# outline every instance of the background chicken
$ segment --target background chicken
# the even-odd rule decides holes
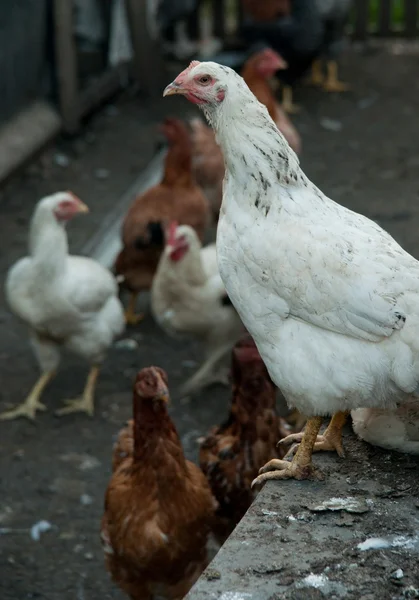
[[[288,433],[285,423],[276,413],[276,387],[270,378],[252,338],[247,335],[237,343],[232,352],[232,398],[229,416],[225,423],[213,429],[201,444],[199,457],[200,465],[210,484],[213,493],[219,504],[216,514],[215,532],[220,542],[224,541],[244,515],[253,500],[254,495],[250,486],[259,469],[272,455],[280,457],[284,455],[282,448],[276,446],[278,438]]]
[[[254,340],[273,380],[280,388],[289,404],[309,417],[301,442],[292,462],[273,459],[263,467],[255,483],[261,483],[269,479],[316,478],[318,474],[312,463],[313,448],[342,452],[342,431],[347,411],[359,408],[394,408],[419,396],[419,262],[401,248],[393,238],[374,222],[341,206],[324,195],[304,174],[296,156],[278,133],[265,108],[255,101],[244,81],[232,70],[214,63],[193,62],[164,92],[192,95],[212,122],[226,161],[226,182],[217,233],[217,258],[221,276],[229,296]],[[317,437],[325,415],[334,415],[323,436]]]
[[[322,86],[325,91],[332,92],[342,92],[348,90],[348,85],[338,80],[338,71],[337,58],[342,50],[345,40],[345,29],[349,19],[352,4],[352,0],[316,0],[317,6],[324,23],[324,38],[320,58],[313,63],[311,80],[314,85]],[[326,77],[324,77],[323,70],[323,58],[326,62]]]
[[[185,459],[180,441],[175,428],[167,412],[169,397],[166,374],[161,369],[150,367],[141,371],[136,377],[133,402],[134,432],[133,454],[124,460],[113,473],[105,496],[105,510],[102,522],[101,535],[107,567],[116,583],[134,600],[149,600],[156,594],[169,598],[183,598],[207,564],[206,543],[213,517],[215,503],[204,475],[198,467]]]
[[[56,412],[59,416],[80,410],[91,416],[94,411],[94,392],[100,365],[114,339],[124,328],[123,310],[117,296],[117,285],[111,273],[89,258],[69,255],[65,224],[77,215],[88,211],[88,207],[70,192],[59,192],[38,202],[31,221],[29,236],[29,256],[18,261],[9,271],[5,284],[7,299],[11,309],[23,322],[29,326],[32,344],[42,372],[40,377],[23,404],[0,415],[1,420],[23,416],[33,419],[37,410],[46,410],[40,400],[43,390],[54,375],[59,365],[61,349],[66,349],[82,357],[91,364],[91,369],[81,398],[66,401],[68,406]]]
[[[392,410],[387,410],[375,408],[360,408],[351,412],[353,428],[356,434],[362,439],[373,445],[379,446],[386,449],[393,450],[410,454],[419,454],[419,403],[417,399],[413,399]]]
[[[295,152],[300,153],[301,149],[301,139],[296,129],[285,112],[276,100],[271,87],[270,80],[276,72],[287,67],[287,63],[282,58],[282,57],[270,48],[265,48],[254,53],[246,62],[241,72],[242,76],[249,88],[260,102],[266,106],[271,117],[291,147]]]
[[[298,112],[298,107],[293,104],[293,87],[311,66],[313,62],[319,55],[323,46],[325,22],[315,0],[271,0],[262,3],[258,0],[242,0],[247,14],[243,27],[243,36],[248,44],[263,43],[270,46],[284,58],[288,67],[277,72],[277,78],[283,85],[283,107],[286,112],[291,113]]]
[[[197,236],[192,228],[172,223],[168,229],[166,246],[160,262],[152,285],[151,298],[153,315],[162,328],[170,335],[193,335],[202,340],[206,349],[206,359],[203,365],[182,388],[183,393],[191,393],[204,386],[220,380],[220,372],[216,368],[223,356],[231,349],[243,330],[241,322],[229,300],[218,272],[215,243],[202,248]],[[221,376],[221,381],[225,382],[225,376]]]
[[[136,302],[139,293],[150,288],[164,244],[164,226],[173,220],[189,225],[195,229],[200,239],[203,239],[209,220],[209,208],[207,200],[193,179],[191,163],[191,141],[186,125],[178,119],[166,119],[162,128],[169,144],[162,181],[136,199],[126,215],[123,225],[122,234],[123,248],[116,260],[115,271],[117,275],[122,276],[123,284],[130,292],[130,298],[126,316],[127,323],[134,324],[141,320],[141,315],[135,315]]]

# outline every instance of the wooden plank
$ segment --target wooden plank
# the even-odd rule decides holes
[[[384,37],[392,34],[392,0],[380,0],[379,6],[378,23],[378,29],[377,34]]]
[[[76,133],[79,127],[79,116],[78,73],[76,47],[73,32],[73,3],[68,0],[54,0],[54,36],[56,59],[56,73],[58,82],[59,102],[60,110],[63,122],[63,127],[66,132],[71,134]]]
[[[354,13],[355,11],[354,28],[353,37],[358,40],[366,40],[368,36],[369,32],[369,0],[354,0]]]
[[[226,26],[225,28],[226,20],[226,4],[225,0],[212,0],[212,9],[213,31],[213,35],[225,41],[226,33]]]
[[[20,168],[58,134],[61,128],[61,119],[57,112],[47,103],[43,101],[37,101],[19,113],[0,129],[0,181],[2,182]]]
[[[419,32],[418,23],[418,0],[404,0],[404,35],[407,37],[414,37],[418,36]]]
[[[132,0],[125,0],[131,34],[131,38],[135,56],[134,61],[137,78],[141,87],[149,97],[161,96],[164,86],[167,82],[166,67],[161,53],[159,44],[151,38],[147,21],[148,17],[147,10],[147,3],[144,1]]]

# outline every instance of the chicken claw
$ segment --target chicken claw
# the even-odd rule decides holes
[[[90,370],[82,396],[74,399],[69,399],[64,401],[67,406],[56,411],[55,414],[58,416],[66,415],[77,412],[85,412],[87,415],[92,417],[94,413],[94,393],[96,382],[99,372],[99,368],[96,366]]]
[[[44,389],[54,375],[54,372],[48,372],[42,374],[28,396],[24,402],[15,408],[0,414],[0,420],[11,420],[20,417],[25,417],[30,420],[34,420],[36,415],[37,410],[42,411],[46,411],[46,406],[39,400]]]
[[[317,470],[312,463],[303,466],[297,463],[294,458],[291,462],[285,460],[273,459],[259,470],[259,475],[252,481],[251,488],[268,480],[277,479],[291,479],[302,480],[306,479],[317,480],[322,480],[323,476],[320,471]]]
[[[131,293],[130,295],[129,302],[127,308],[125,312],[125,319],[127,324],[132,325],[136,325],[143,320],[145,314],[141,313],[135,313],[135,309],[138,296],[138,293]]]
[[[311,460],[313,449],[318,433],[322,423],[322,417],[314,417],[309,419],[299,447],[291,462],[285,460],[273,459],[259,470],[259,475],[252,481],[251,488],[271,479],[287,479],[291,478],[299,480],[306,479],[316,479],[318,480],[323,478],[322,474],[314,467]]]
[[[94,412],[94,405],[93,398],[88,398],[84,395],[74,399],[67,399],[63,401],[67,406],[54,412],[58,416],[62,416],[77,412],[85,412],[89,416],[93,416]]]
[[[342,442],[342,430],[348,416],[348,412],[337,412],[332,418],[328,426],[322,435],[317,435],[315,443],[313,447],[313,452],[324,451],[336,451],[339,457],[343,458],[345,457],[345,453]],[[304,431],[299,433],[291,434],[278,442],[278,445],[282,444],[286,445],[294,443],[294,444],[284,457],[287,458],[295,453],[299,446],[299,442],[301,442],[304,435]]]
[[[46,411],[46,406],[37,400],[29,401],[29,397],[25,402],[19,405],[15,408],[4,412],[0,414],[0,420],[11,420],[20,417],[25,417],[30,420],[34,420],[36,415],[36,410],[42,411]]]
[[[327,65],[327,76],[322,86],[325,92],[344,92],[350,89],[349,85],[343,82],[339,81],[338,76],[338,69],[336,61],[330,61]]]

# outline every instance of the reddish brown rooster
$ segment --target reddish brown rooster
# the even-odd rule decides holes
[[[141,371],[137,376],[134,388],[133,451],[117,467],[111,478],[105,497],[105,511],[102,521],[101,537],[106,559],[106,565],[114,580],[132,600],[150,600],[156,594],[171,599],[183,598],[205,567],[207,561],[206,542],[212,522],[215,503],[205,477],[198,467],[185,459],[179,437],[167,411],[169,396],[166,374],[160,368],[150,367]]]
[[[134,313],[139,292],[150,288],[164,245],[164,227],[171,221],[189,225],[195,229],[202,241],[210,216],[208,202],[200,189],[195,182],[192,173],[191,141],[187,127],[181,120],[167,118],[162,127],[169,144],[169,148],[166,159],[163,179],[160,183],[147,191],[136,199],[130,208],[123,223],[122,236],[123,248],[116,259],[115,270],[131,294],[126,316],[127,323],[135,324],[142,318]]]
[[[223,425],[214,428],[202,443],[200,450],[200,465],[207,477],[213,493],[219,504],[214,532],[221,543],[225,540],[250,506],[254,496],[250,486],[259,469],[272,455],[282,457],[284,451],[276,446],[278,440],[289,433],[285,428],[285,422],[276,414],[276,388],[269,376],[265,366],[251,337],[247,336],[235,345],[232,355],[232,377],[233,393],[229,417]]]

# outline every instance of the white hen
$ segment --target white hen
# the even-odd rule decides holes
[[[338,423],[333,422],[317,447],[339,448],[343,411],[361,407],[393,407],[406,401],[419,391],[419,263],[399,246],[392,237],[372,221],[341,206],[324,195],[302,172],[297,157],[273,123],[265,107],[257,101],[240,76],[226,66],[195,61],[165,89],[165,94],[181,93],[201,107],[212,124],[226,161],[223,200],[217,234],[217,250],[220,273],[230,298],[255,342],[273,380],[291,405],[310,417],[302,441],[292,462],[274,460],[266,465],[256,482],[289,477],[303,478],[315,475],[311,457],[323,416],[338,413]]]
[[[1,420],[11,419],[22,416],[34,419],[37,410],[46,410],[40,400],[41,394],[57,369],[60,359],[60,349],[65,348],[86,359],[92,366],[81,398],[67,401],[68,406],[57,412],[61,415],[81,410],[92,416],[94,408],[94,392],[99,366],[115,337],[123,331],[124,325],[123,309],[117,295],[117,285],[111,273],[95,261],[85,257],[69,256],[65,224],[77,214],[87,212],[88,207],[70,192],[60,192],[43,199],[37,204],[30,226],[29,245],[29,256],[18,261],[9,271],[5,284],[7,299],[12,311],[29,326],[34,349],[42,372],[41,376],[24,403],[13,409],[0,415]]]
[[[218,271],[215,243],[203,248],[194,230],[188,226],[178,226],[173,222],[168,229],[166,246],[153,281],[151,293],[151,306],[155,319],[169,335],[192,335],[202,340],[206,349],[206,359],[201,367],[182,387],[182,392],[188,394],[217,381],[224,382],[225,377],[215,370],[223,356],[230,351],[243,331],[243,327],[239,318],[227,295]]]

